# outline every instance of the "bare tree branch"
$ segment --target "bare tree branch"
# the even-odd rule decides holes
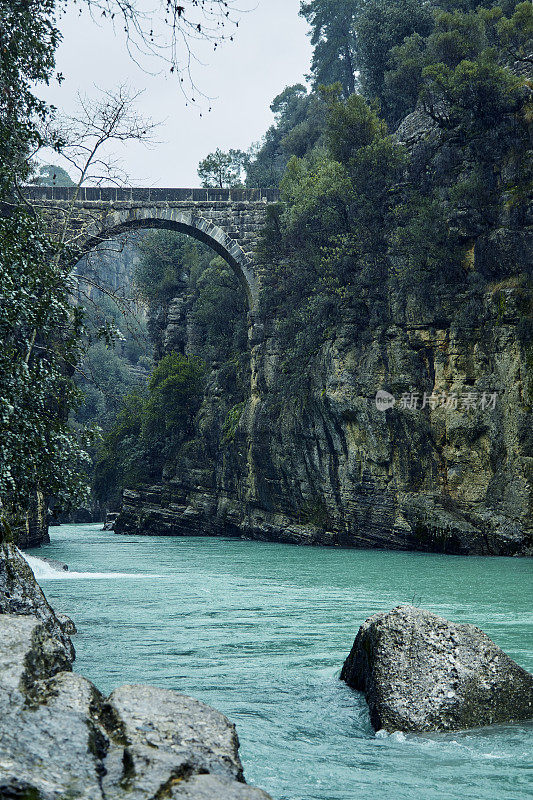
[[[64,245],[74,246],[85,239],[89,228],[97,221],[98,214],[94,217],[89,213],[85,215],[82,224],[71,224],[76,213],[76,205],[81,187],[88,182],[97,185],[104,183],[123,185],[127,177],[117,158],[105,151],[110,144],[117,143],[121,144],[131,141],[152,142],[152,134],[156,126],[149,120],[138,114],[134,106],[140,93],[132,93],[127,86],[121,85],[114,92],[102,91],[96,99],[79,97],[79,113],[61,121],[53,120],[41,134],[42,141],[52,147],[58,155],[64,159],[77,174],[77,183],[67,205],[62,209],[55,232],[56,249],[54,260],[62,279],[69,285],[73,298],[80,297],[80,275],[72,271],[70,264],[61,262]],[[95,286],[102,294],[109,295],[119,307],[122,298],[109,288],[95,282]],[[36,330],[28,347],[27,364],[35,345]],[[91,280],[86,276],[82,276],[85,283]]]
[[[145,71],[149,71],[147,61],[154,57],[165,65],[169,72],[177,75],[181,89],[187,99],[195,102],[195,94],[206,97],[195,84],[192,74],[193,61],[200,63],[195,48],[195,43],[208,42],[215,50],[223,42],[232,41],[239,24],[239,16],[247,12],[233,0],[151,0],[100,0],[71,0],[71,4],[79,7],[81,15],[85,6],[95,22],[109,21],[117,32],[123,31],[129,56]]]
[[[105,181],[122,186],[127,179],[127,175],[120,165],[120,160],[107,149],[112,142],[122,144],[133,141],[142,142],[148,145],[154,143],[153,134],[158,125],[137,113],[135,106],[141,92],[132,93],[128,86],[122,85],[113,91],[99,90],[99,96],[92,98],[78,95],[79,111],[76,115],[55,119],[44,135],[46,141],[54,146],[55,151],[71,166],[77,176],[77,187],[87,184],[99,185]],[[107,152],[102,156],[102,149]]]

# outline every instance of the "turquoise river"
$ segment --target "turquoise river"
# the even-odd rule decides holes
[[[55,571],[29,558],[52,606],[72,616],[79,630],[74,639],[77,655],[76,668],[106,693],[121,683],[149,683],[187,693],[216,707],[236,723],[241,741],[241,754],[248,782],[267,790],[275,800],[524,800],[532,795],[533,724],[518,724],[443,735],[373,734],[364,698],[339,681],[339,672],[361,622],[372,614],[410,601],[454,621],[476,623],[520,665],[533,671],[532,559],[471,558],[426,554],[313,548],[216,538],[121,537],[100,530],[101,524],[52,528],[52,544],[31,552],[30,556],[56,558],[69,564],[70,574]]]

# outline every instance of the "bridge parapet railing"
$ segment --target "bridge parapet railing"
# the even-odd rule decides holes
[[[97,187],[81,187],[77,197],[77,202],[141,202],[145,203],[154,202],[259,202],[270,203],[279,201],[279,190],[271,188],[265,189],[255,188],[146,188]],[[61,187],[39,186],[25,186],[23,192],[28,201],[71,201],[74,197],[76,189],[72,187]]]

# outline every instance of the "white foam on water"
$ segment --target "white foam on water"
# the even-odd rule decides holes
[[[80,572],[58,569],[49,563],[38,558],[19,551],[29,565],[33,572],[36,580],[65,580],[88,579],[136,578],[157,578],[162,576],[157,575],[133,573],[105,572]]]

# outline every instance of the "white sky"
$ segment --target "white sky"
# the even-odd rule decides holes
[[[135,91],[145,89],[138,102],[139,111],[161,125],[154,134],[158,143],[148,147],[132,142],[121,150],[114,148],[130,178],[130,185],[169,187],[200,186],[196,170],[199,161],[218,147],[246,149],[263,135],[274,119],[269,107],[272,100],[287,85],[302,82],[309,69],[311,54],[306,22],[298,16],[300,0],[241,0],[241,8],[250,10],[242,14],[233,41],[224,43],[215,51],[206,45],[198,52],[205,64],[192,67],[195,84],[213,100],[202,100],[199,104],[204,115],[200,117],[196,103],[188,106],[173,77],[166,73],[153,76],[140,69],[128,56],[122,35],[115,35],[109,24],[96,25],[86,12],[81,16],[72,8],[60,22],[63,39],[57,54],[57,70],[65,75],[64,83],[39,88],[38,94],[67,114],[75,112],[77,94],[96,95],[96,88],[110,90],[122,83],[127,83]],[[52,157],[44,160],[61,163]]]

